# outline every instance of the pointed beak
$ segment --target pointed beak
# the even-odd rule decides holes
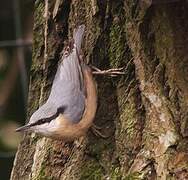
[[[28,124],[27,125],[20,127],[15,130],[16,132],[20,132],[28,130],[31,126],[32,125]]]

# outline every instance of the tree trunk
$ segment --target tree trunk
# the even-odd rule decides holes
[[[71,37],[73,29],[80,24],[86,24],[86,31],[83,46],[84,56],[88,62],[102,69],[125,67],[125,75],[114,78],[104,77],[97,77],[99,102],[95,123],[102,128],[101,132],[110,137],[106,139],[95,137],[90,131],[77,147],[74,143],[66,143],[38,136],[34,134],[26,134],[19,146],[11,176],[12,180],[31,180],[88,179],[94,180],[103,179],[149,179],[154,180],[179,179],[188,179],[188,109],[188,59],[187,55],[188,49],[187,43],[188,39],[188,4],[185,0],[173,1],[153,1],[153,5],[148,0],[130,0],[122,1],[104,0],[100,1],[92,0],[79,1],[75,0],[56,0],[56,2],[48,0],[37,0],[35,4],[35,15],[33,55],[33,61],[31,69],[28,110],[28,118],[47,99],[61,53],[65,39]]]

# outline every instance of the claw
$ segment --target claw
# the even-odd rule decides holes
[[[101,70],[98,68],[94,66],[91,66],[92,69],[94,69],[93,73],[92,71],[93,74],[102,75],[110,75],[111,77],[115,77],[116,76],[125,74],[123,71],[122,73],[123,67],[119,68],[115,68],[106,70]]]
[[[97,127],[94,123],[91,128],[92,132],[95,136],[100,137],[104,139],[108,138],[109,136],[103,134],[99,131],[103,128],[98,126]]]
[[[103,128],[99,126],[97,126],[97,125],[93,123],[92,126],[93,128],[97,130],[101,130]]]

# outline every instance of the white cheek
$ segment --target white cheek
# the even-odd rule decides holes
[[[35,127],[34,131],[37,133],[48,134],[48,123],[44,123],[46,124],[39,125]]]
[[[50,123],[46,123],[41,125],[36,126],[34,130],[36,133],[40,133],[48,136],[52,135],[53,133],[57,131],[57,130],[60,125],[59,121],[56,120],[58,119],[56,119],[52,120]]]
[[[49,122],[51,123],[47,123],[45,129],[46,127],[46,131],[50,132],[48,133],[53,133],[54,132],[58,129],[60,125],[59,121],[56,120],[58,119],[55,119],[51,121]]]

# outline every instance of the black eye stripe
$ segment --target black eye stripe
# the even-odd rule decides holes
[[[30,124],[30,127],[43,124],[51,122],[51,121],[59,116],[59,114],[63,114],[63,113],[65,109],[65,107],[59,107],[57,110],[56,114],[53,115],[49,117],[40,119],[35,122]]]

